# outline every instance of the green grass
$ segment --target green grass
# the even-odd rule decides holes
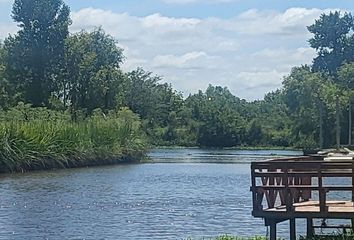
[[[223,236],[219,236],[215,238],[204,238],[201,240],[268,240],[266,239],[268,238],[259,236],[251,237],[239,237],[227,235],[221,235]],[[189,238],[186,240],[193,240],[193,238]]]
[[[138,160],[144,156],[146,148],[145,139],[140,128],[140,122],[139,118],[127,109],[106,116],[98,114],[84,120],[73,122],[66,118],[44,118],[36,117],[32,119],[26,120],[19,118],[9,121],[5,121],[4,118],[0,122],[0,172],[22,172],[32,170],[89,166],[94,165],[99,165]]]
[[[237,237],[225,235],[221,236],[218,237],[214,239],[216,240],[266,240],[266,238],[264,237],[257,236],[249,238]]]
[[[300,240],[354,240],[354,235],[329,235],[327,236],[319,236],[311,238],[300,238]]]
[[[309,238],[301,237],[298,239],[303,240],[354,240],[354,235],[348,235],[332,234],[334,235],[324,236],[318,236],[313,238]],[[218,237],[212,238],[204,238],[201,240],[267,240],[267,238],[265,237],[260,236],[250,237],[239,237],[227,235],[223,235]],[[193,238],[189,238],[186,240],[193,240]]]

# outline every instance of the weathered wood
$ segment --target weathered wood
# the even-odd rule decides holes
[[[267,186],[257,186],[253,188],[253,187],[250,189],[255,189],[256,191],[265,190],[271,190],[269,189],[276,190],[283,190],[286,188],[292,189],[296,189],[303,190],[301,189],[308,190],[315,190],[317,191],[321,189],[322,188],[317,186],[299,185],[288,186],[280,185],[271,186],[265,185]],[[350,186],[342,185],[341,186],[337,185],[332,185],[330,186],[326,186],[325,188],[329,191],[352,191],[354,188],[354,187]]]
[[[314,235],[313,219],[311,218],[307,218],[307,228],[306,235],[308,239],[309,237],[309,239],[313,237]]]
[[[270,224],[270,240],[276,240],[277,232],[277,223],[274,221],[273,220]]]
[[[350,219],[352,222],[352,227],[354,230],[354,160],[324,161],[317,157],[297,157],[299,158],[277,159],[261,162],[256,162],[251,164],[251,171],[252,183],[251,190],[253,195],[254,207],[252,212],[253,216],[265,218],[265,224],[271,228],[271,239],[276,239],[276,224],[281,221],[290,220],[290,239],[296,239],[296,218],[303,218],[307,219],[307,236],[310,237],[314,235],[313,219],[318,219],[322,218],[331,219]],[[339,199],[339,201],[327,200],[327,193],[333,191],[350,192],[352,197],[351,201],[346,201]],[[344,185],[327,185],[327,178],[340,178],[344,179]],[[263,207],[263,196],[265,196],[266,202]],[[313,195],[317,198],[312,199],[312,192],[317,192]]]
[[[291,218],[289,221],[290,235],[290,240],[296,240],[296,222],[295,218]]]

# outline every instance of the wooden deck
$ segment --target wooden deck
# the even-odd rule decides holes
[[[300,157],[293,158],[270,160],[262,162],[253,162],[251,165],[253,210],[252,213],[253,217],[265,218],[265,225],[270,226],[270,236],[272,240],[276,238],[276,224],[283,221],[289,220],[290,224],[290,240],[296,239],[296,225],[295,221],[298,217],[307,219],[307,233],[308,237],[313,236],[314,232],[313,219],[351,219],[352,225],[351,227],[354,231],[354,160],[345,160],[325,161],[320,157]]]

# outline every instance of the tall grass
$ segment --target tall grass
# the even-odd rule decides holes
[[[3,112],[0,118],[0,172],[21,172],[32,170],[88,166],[114,163],[126,161],[136,161],[143,157],[146,149],[145,139],[140,128],[140,119],[133,113],[127,109],[105,115],[99,112],[89,118],[77,122],[73,122],[64,114],[53,117],[51,112],[49,117],[43,117],[43,112],[37,113],[33,117],[29,117],[35,111],[24,108],[27,113],[20,117],[13,112]],[[12,119],[7,118],[12,115]]]

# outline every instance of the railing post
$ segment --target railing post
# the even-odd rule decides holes
[[[296,222],[295,218],[292,218],[289,220],[290,224],[290,240],[296,240]]]
[[[253,211],[254,211],[258,208],[257,204],[258,200],[257,202],[256,186],[256,180],[254,174],[255,170],[254,165],[255,164],[251,163],[251,183],[252,183],[251,187],[252,195],[253,207]]]
[[[288,164],[286,164],[284,170],[283,180],[283,184],[285,187],[285,196],[286,210],[289,212],[293,211],[293,198],[292,193],[289,187],[289,178],[288,174],[289,168]]]
[[[307,218],[307,231],[306,235],[307,233],[307,238],[311,239],[311,237],[312,239],[314,235],[313,220],[312,218]]]
[[[327,190],[324,188],[323,188],[322,171],[322,167],[323,166],[319,165],[318,174],[318,178],[319,194],[319,198],[320,212],[327,212],[328,210],[328,208],[326,206],[326,194]]]
[[[354,160],[352,160],[352,202],[354,202]]]
[[[352,201],[354,204],[354,160],[352,160]],[[351,225],[352,231],[354,234],[354,218],[351,219]]]
[[[270,240],[276,240],[277,231],[276,227],[278,226],[276,226],[277,224],[275,220],[272,220],[270,223]]]

